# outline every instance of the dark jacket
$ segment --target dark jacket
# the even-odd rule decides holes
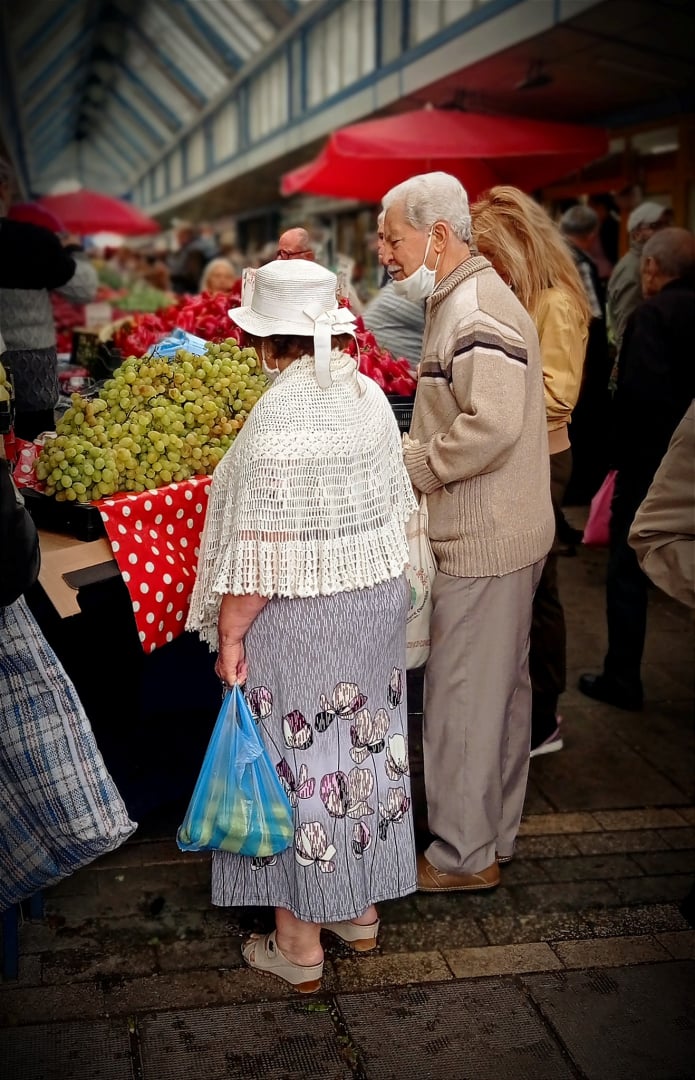
[[[615,464],[624,477],[639,489],[646,484],[645,493],[667,449],[670,439],[695,395],[695,289],[692,284],[680,279],[669,283],[655,296],[643,301],[629,318],[624,335],[615,401]]]
[[[46,228],[29,223],[0,218],[0,288],[17,289],[56,289],[65,285],[75,274],[76,263],[74,258],[61,244],[57,236]]]
[[[0,458],[0,607],[13,603],[37,580],[40,566],[40,554],[38,536],[35,526],[13,482],[9,466],[6,460]]]

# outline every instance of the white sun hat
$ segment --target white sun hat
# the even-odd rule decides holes
[[[330,370],[331,336],[346,333],[355,336],[355,317],[349,309],[339,306],[336,298],[337,276],[316,263],[302,260],[276,260],[258,269],[255,276],[255,287],[250,305],[230,309],[228,315],[243,331],[258,337],[285,335],[313,336],[316,378],[322,388],[328,388],[332,382]]]

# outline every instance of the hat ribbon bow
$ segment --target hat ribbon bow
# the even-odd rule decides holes
[[[349,333],[354,336],[355,327],[354,322],[354,315],[346,308],[338,308],[324,309],[320,303],[312,303],[303,309],[303,313],[314,322],[314,348],[316,380],[322,389],[328,388],[333,384],[330,369],[331,337],[333,333]]]

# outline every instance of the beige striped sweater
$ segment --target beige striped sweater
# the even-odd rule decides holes
[[[476,256],[465,261],[440,282],[428,303],[421,369],[410,435],[416,443],[405,448],[405,461],[413,486],[428,495],[430,537],[440,571],[458,577],[500,576],[532,564],[547,555],[554,536],[554,520],[550,497],[548,442],[538,335],[528,314],[486,259]]]

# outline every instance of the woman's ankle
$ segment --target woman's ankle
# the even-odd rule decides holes
[[[378,919],[378,915],[376,907],[374,905],[370,905],[361,915],[351,920],[350,921],[357,925],[369,926],[374,924]]]

